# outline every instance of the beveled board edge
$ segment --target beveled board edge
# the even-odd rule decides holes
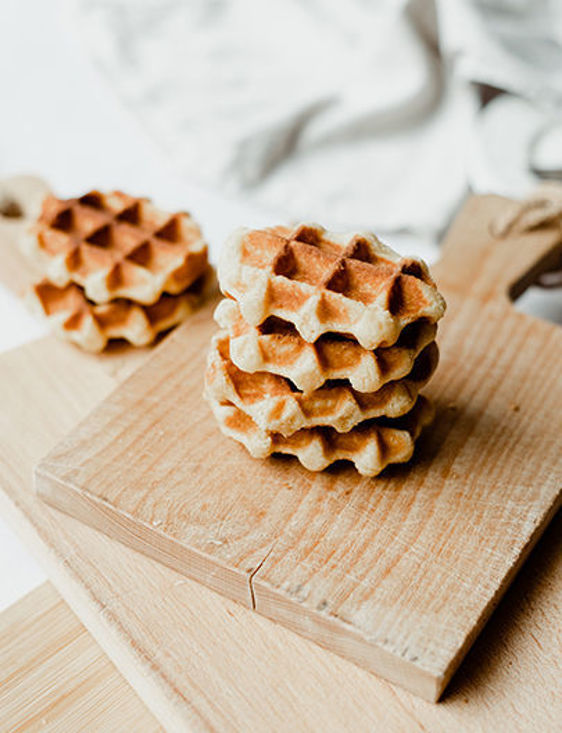
[[[250,572],[237,572],[217,561],[215,557],[197,552],[190,546],[174,540],[151,525],[143,525],[146,537],[139,533],[137,520],[116,511],[112,505],[60,480],[57,475],[57,465],[42,460],[34,471],[35,491],[46,504],[88,525],[198,582],[315,642],[327,650],[349,659],[359,666],[431,702],[436,702],[445,686],[443,676],[431,673],[410,660],[402,659],[381,647],[352,626],[335,617],[316,614],[302,608],[292,599],[288,599],[268,584],[253,578],[259,572],[260,564]]]
[[[463,659],[521,567],[550,522],[562,505],[562,489],[548,511],[542,515],[498,588],[467,635],[463,644],[444,672],[438,675],[431,673],[410,660],[403,659],[382,648],[350,625],[334,617],[312,613],[256,576],[259,566],[251,572],[238,572],[218,562],[216,558],[195,552],[191,547],[173,540],[149,525],[144,525],[151,541],[146,541],[138,532],[138,521],[120,514],[109,504],[69,486],[50,470],[47,462],[41,462],[35,470],[35,487],[38,494],[49,506],[80,520],[109,536],[232,599],[327,649],[352,661],[359,666],[431,702],[437,702]],[[329,646],[324,640],[329,637]]]

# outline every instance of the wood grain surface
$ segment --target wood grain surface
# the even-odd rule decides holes
[[[411,466],[391,469],[377,479],[365,479],[347,465],[318,474],[307,473],[294,459],[254,460],[237,444],[222,437],[201,395],[206,346],[215,327],[204,310],[178,331],[150,359],[41,462],[36,472],[38,492],[52,505],[355,662],[430,700],[437,699],[526,555],[560,504],[562,468],[562,385],[559,368],[562,361],[562,333],[558,327],[514,311],[506,295],[519,279],[559,251],[559,231],[550,230],[497,242],[490,234],[491,223],[504,203],[497,197],[470,200],[454,225],[436,276],[450,307],[439,336],[442,356],[438,371],[427,391],[439,406],[436,422],[426,435]]]
[[[444,698],[437,707],[393,686],[258,615],[64,515],[51,510],[35,497],[31,487],[32,465],[117,384],[107,373],[108,361],[84,356],[76,349],[48,338],[0,356],[0,510],[42,563],[59,591],[167,730],[390,731],[557,731],[562,713],[559,666],[561,647],[559,617],[562,604],[562,525],[559,517],[518,577],[450,685]]]
[[[0,730],[12,733],[94,730],[101,731],[141,731],[145,733],[163,730],[75,615],[50,583],[46,582],[0,614]]]

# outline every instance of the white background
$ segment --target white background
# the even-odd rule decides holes
[[[36,173],[46,178],[57,193],[70,196],[97,187],[104,189],[121,188],[129,193],[151,196],[165,208],[190,210],[201,223],[210,244],[213,259],[226,233],[239,224],[257,225],[276,221],[268,212],[258,211],[241,201],[232,201],[181,180],[173,172],[172,165],[110,90],[90,63],[64,13],[56,3],[37,0],[2,0],[0,12],[1,115],[0,120],[0,177],[20,173]],[[6,524],[0,517],[0,611],[45,579],[45,575]],[[16,298],[0,286],[0,352],[44,334],[43,328],[30,317]],[[525,295],[521,302],[529,310],[560,318],[560,300],[546,300],[535,291]],[[392,242],[397,248],[413,250],[412,242]],[[431,260],[436,252],[418,248],[420,254]]]

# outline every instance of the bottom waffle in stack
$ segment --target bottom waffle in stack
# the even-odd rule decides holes
[[[260,429],[248,415],[230,403],[221,403],[209,398],[212,411],[222,431],[244,445],[252,457],[265,458],[276,452],[295,456],[304,467],[312,471],[321,471],[338,460],[347,460],[353,463],[360,474],[371,477],[377,475],[389,464],[407,462],[413,455],[415,441],[424,427],[432,422],[435,410],[427,398],[419,396],[412,410],[400,418],[393,419],[387,418],[367,420],[346,433],[340,433],[331,427],[320,427],[309,429],[302,429],[287,437],[277,433]]]
[[[207,271],[194,283],[183,292],[177,295],[164,294],[152,305],[142,305],[121,297],[104,304],[97,304],[89,300],[80,286],[74,284],[58,287],[45,278],[32,286],[27,297],[29,308],[39,316],[46,319],[54,333],[90,352],[101,352],[111,340],[124,340],[135,346],[145,346],[151,344],[157,336],[179,324],[195,311],[214,292],[215,280],[212,268],[208,267]]]
[[[308,470],[319,471],[339,460],[351,461],[363,476],[376,476],[389,464],[406,462],[412,457],[415,442],[424,427],[433,420],[434,410],[430,401],[419,393],[437,368],[436,322],[444,312],[444,303],[423,263],[400,259],[371,235],[333,235],[316,225],[299,226],[292,233],[282,228],[234,234],[234,245],[227,243],[219,263],[219,284],[227,298],[220,303],[214,315],[222,329],[212,339],[206,371],[205,395],[222,432],[241,443],[257,459],[279,452],[295,456]],[[379,345],[368,349],[349,330],[330,328],[325,320],[343,319],[349,311],[359,316],[372,333],[382,333]],[[266,281],[260,290],[260,299],[248,309],[245,288],[253,285],[231,274],[240,270],[236,257],[252,264],[258,280]],[[321,305],[308,308],[306,331],[300,316],[291,321],[290,313],[305,309],[307,300]],[[407,279],[408,297],[404,300],[391,283]],[[291,261],[290,248],[298,249],[299,262]],[[388,343],[388,323],[397,335]],[[260,314],[252,323],[244,313]],[[279,252],[289,252],[278,267]],[[409,312],[400,313],[402,301]],[[333,273],[352,273],[335,278]],[[377,298],[377,308],[368,305]],[[306,242],[299,240],[305,231]]]

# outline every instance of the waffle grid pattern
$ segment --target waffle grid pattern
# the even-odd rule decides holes
[[[355,338],[363,348],[371,350],[393,345],[406,325],[422,318],[433,324],[443,316],[445,304],[422,261],[409,258],[401,258],[372,235],[362,234],[335,235],[315,225],[302,225],[291,231],[281,227],[261,231],[237,230],[227,241],[219,263],[219,281],[224,294],[238,301],[244,319],[255,327],[272,315],[293,324],[304,340],[313,343],[324,333],[341,333]]]
[[[230,337],[230,355],[235,365],[244,372],[253,373],[262,371],[280,375],[288,379],[301,391],[308,392],[320,388],[328,380],[348,379],[354,389],[361,392],[374,392],[389,382],[397,380],[409,374],[419,353],[436,338],[437,325],[421,320],[405,327],[395,345],[371,351],[363,348],[356,341],[331,334],[322,335],[313,343],[306,342],[290,324],[270,319],[259,326],[252,326],[244,320],[237,303],[230,299],[223,299],[218,305],[215,314],[215,319],[221,328],[227,330]]]
[[[406,378],[388,383],[375,392],[365,393],[355,391],[348,383],[329,384],[309,393],[294,391],[288,380],[281,376],[263,372],[259,372],[251,375],[239,369],[230,359],[229,336],[222,331],[213,338],[208,362],[207,379],[207,391],[212,399],[222,403],[229,402],[248,414],[260,428],[289,436],[301,429],[327,425],[339,432],[346,433],[359,423],[375,417],[398,417],[409,411],[415,403],[419,392],[433,374],[438,362],[438,351],[435,342],[430,343],[418,357],[411,372]]]
[[[103,351],[111,340],[122,339],[135,346],[145,346],[151,344],[159,334],[181,323],[200,306],[208,294],[212,281],[212,273],[210,269],[186,290],[178,295],[163,294],[156,303],[146,306],[137,304],[127,299],[118,299],[105,304],[94,304],[86,298],[83,289],[72,283],[61,288],[44,279],[33,285],[28,295],[28,304],[33,311],[48,321],[52,330],[87,351],[97,353]]]
[[[207,265],[207,250],[199,228],[188,214],[181,213],[170,215],[157,209],[147,200],[132,197],[120,192],[105,194],[93,191],[79,198],[64,200],[49,196],[45,199],[42,212],[27,245],[31,256],[42,261],[48,278],[53,284],[63,287],[73,282],[83,287],[89,300],[99,303],[106,303],[117,298],[128,298],[138,303],[148,305],[156,302],[163,292],[179,294],[201,276]]]
[[[156,208],[147,199],[133,197],[121,192],[106,193],[91,191],[80,197],[64,200],[49,194],[44,197],[41,210],[36,222],[22,242],[22,247],[45,276],[29,289],[27,300],[32,309],[47,321],[54,332],[88,351],[99,352],[113,339],[123,339],[136,346],[144,346],[154,341],[158,334],[178,324],[191,314],[214,289],[216,281],[207,257],[207,247],[196,222],[186,213],[169,214]]]
[[[377,475],[390,464],[406,462],[412,457],[416,440],[424,427],[432,422],[435,410],[429,400],[420,395],[411,412],[399,420],[367,421],[347,433],[340,433],[329,427],[319,427],[301,430],[288,437],[260,429],[248,415],[234,405],[210,400],[210,406],[219,425],[224,434],[243,444],[253,457],[263,459],[275,453],[280,453],[295,456],[306,469],[313,471],[322,471],[337,460],[346,460],[352,462],[360,474],[370,477]]]

